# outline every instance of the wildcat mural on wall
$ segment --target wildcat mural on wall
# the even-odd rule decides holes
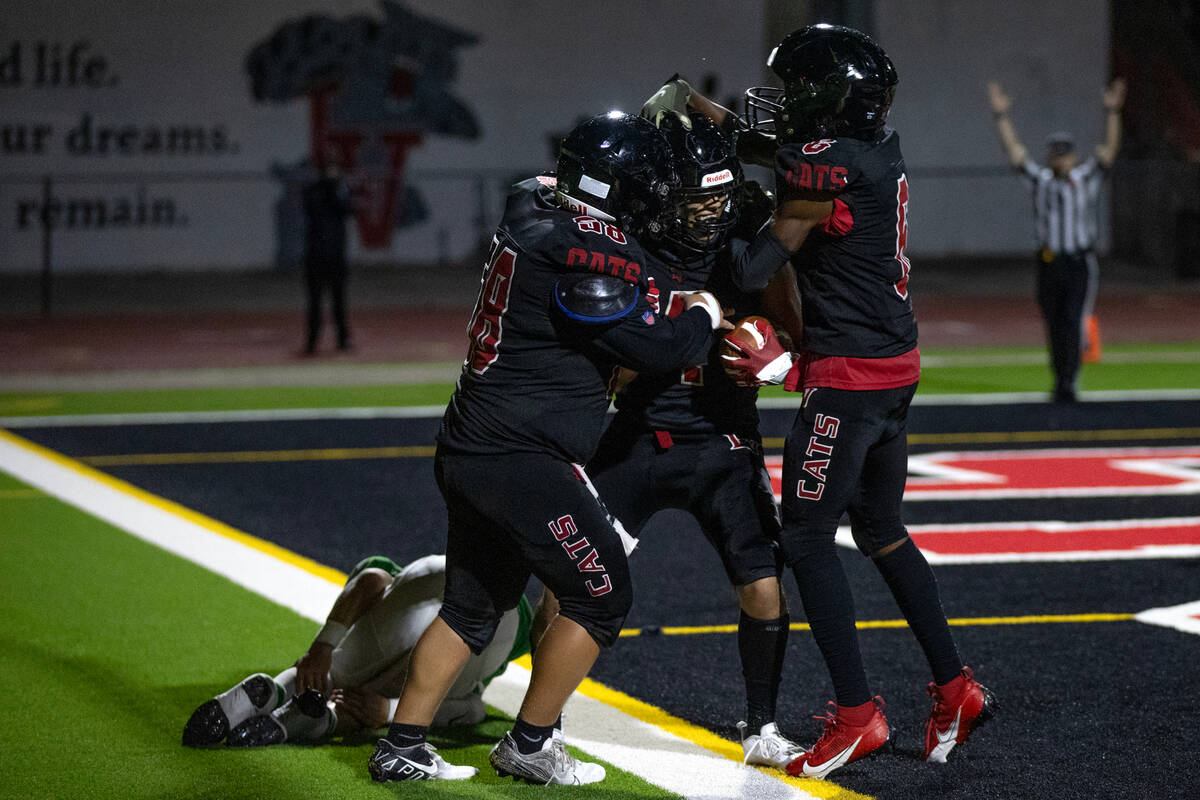
[[[256,102],[285,103],[307,98],[310,114],[310,159],[332,147],[339,153],[343,166],[359,198],[355,212],[359,240],[365,248],[388,248],[394,229],[424,220],[428,215],[419,192],[405,181],[405,167],[409,149],[420,145],[428,134],[477,140],[481,131],[473,111],[450,90],[457,74],[457,49],[478,43],[478,36],[413,12],[398,3],[384,0],[382,20],[359,14],[340,18],[316,14],[284,22],[267,38],[255,44],[244,61]],[[277,172],[285,183],[304,171],[281,169]]]

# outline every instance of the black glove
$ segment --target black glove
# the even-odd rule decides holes
[[[743,186],[738,220],[732,235],[747,241],[751,241],[766,221],[770,218],[773,213],[775,205],[773,193],[763,188],[757,181],[747,180]]]

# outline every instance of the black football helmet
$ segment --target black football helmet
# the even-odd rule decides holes
[[[823,138],[849,137],[871,141],[878,138],[886,121],[898,79],[894,66],[884,51],[867,35],[857,30],[839,25],[817,24],[792,32],[772,51],[767,63],[782,80],[784,88],[754,87],[746,91],[746,115],[751,128],[776,135],[779,142],[805,142]]]
[[[684,256],[715,252],[725,243],[729,232],[738,221],[743,183],[743,172],[733,144],[709,118],[702,114],[693,112],[689,116],[692,126],[690,131],[674,116],[665,116],[660,126],[671,147],[673,164],[681,183],[674,195],[675,217],[664,238],[677,253]]]
[[[672,165],[670,148],[664,135],[648,120],[615,111],[588,119],[577,126],[564,138],[560,148],[556,170],[558,201],[565,208],[612,222],[622,230],[637,236],[662,236],[674,219],[673,195],[680,181]]]

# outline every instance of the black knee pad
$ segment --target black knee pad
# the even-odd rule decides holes
[[[835,549],[836,523],[827,528],[817,529],[810,527],[800,529],[784,527],[781,537],[784,555],[787,564],[791,566],[808,556]]]
[[[616,641],[626,617],[632,607],[633,595],[631,587],[626,580],[618,584],[613,582],[607,591],[597,595],[559,597],[559,613],[583,627],[600,647],[609,647]]]
[[[475,616],[461,612],[443,603],[438,615],[455,633],[459,635],[475,655],[480,655],[494,637],[500,620],[500,615],[493,618]]]
[[[893,520],[875,521],[868,523],[861,522],[852,525],[852,534],[857,548],[864,555],[870,557],[891,545],[903,540],[909,534],[899,518]]]

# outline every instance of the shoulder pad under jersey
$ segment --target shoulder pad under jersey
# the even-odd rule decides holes
[[[583,272],[614,277],[638,286],[644,282],[643,269],[644,255],[641,247],[635,239],[627,235],[613,224],[590,216],[561,211],[556,216],[554,234],[543,240],[540,246],[552,263],[565,273]]]
[[[570,319],[586,323],[597,324],[616,321],[628,315],[636,306],[640,293],[638,285],[610,275],[582,272],[565,274],[555,284],[554,297],[557,308]]]

